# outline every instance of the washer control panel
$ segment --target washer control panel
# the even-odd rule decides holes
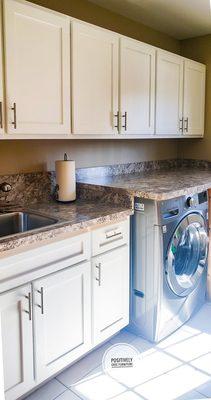
[[[186,203],[185,206],[188,208],[194,208],[201,204],[206,203],[207,203],[208,198],[207,195],[207,191],[206,191],[190,196],[189,195],[186,199]]]

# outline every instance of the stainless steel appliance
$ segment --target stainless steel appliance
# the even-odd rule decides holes
[[[132,225],[131,302],[131,314],[130,329],[134,332],[141,335],[150,341],[157,342],[169,335],[187,321],[201,306],[205,302],[208,246],[208,210],[207,191],[191,196],[184,196],[169,200],[157,202],[147,199],[135,198],[135,211],[132,221]]]

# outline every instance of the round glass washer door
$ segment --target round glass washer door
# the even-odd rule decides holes
[[[195,213],[191,213],[184,218],[179,224],[176,229],[170,242],[168,249],[166,267],[166,275],[168,284],[174,293],[179,296],[187,296],[197,285],[206,266],[208,250],[208,237],[206,229],[206,224],[201,214]]]

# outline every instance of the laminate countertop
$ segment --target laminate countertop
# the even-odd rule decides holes
[[[132,209],[121,206],[92,202],[90,201],[78,200],[74,202],[67,204],[58,203],[54,201],[44,202],[38,202],[33,204],[27,203],[21,206],[9,206],[7,209],[0,206],[0,211],[8,212],[17,211],[29,211],[56,219],[59,221],[52,225],[34,230],[10,235],[11,236],[0,237],[0,256],[5,256],[5,251],[12,250],[16,250],[23,246],[36,245],[41,245],[43,241],[55,238],[56,239],[66,234],[77,233],[81,231],[99,228],[102,225],[116,222],[124,219],[128,216],[132,214]]]
[[[198,168],[180,168],[178,169],[171,169],[161,170],[145,171],[134,173],[106,176],[79,177],[78,180],[80,190],[83,190],[83,196],[86,189],[87,190],[97,191],[108,188],[110,192],[110,197],[112,197],[112,189],[113,193],[125,191],[130,197],[140,197],[160,201],[178,197],[184,195],[194,194],[211,188],[211,169],[207,170]]]

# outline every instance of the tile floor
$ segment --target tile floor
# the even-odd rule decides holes
[[[26,398],[25,400],[136,400],[194,400],[211,398],[211,304],[206,303],[198,313],[186,324],[168,338],[156,345],[152,345],[151,343],[124,330],[105,344],[76,363]],[[137,368],[130,373],[129,369],[120,372],[115,379],[104,373],[101,365],[103,354],[111,345],[117,343],[127,343],[133,345],[141,353],[141,359]]]

